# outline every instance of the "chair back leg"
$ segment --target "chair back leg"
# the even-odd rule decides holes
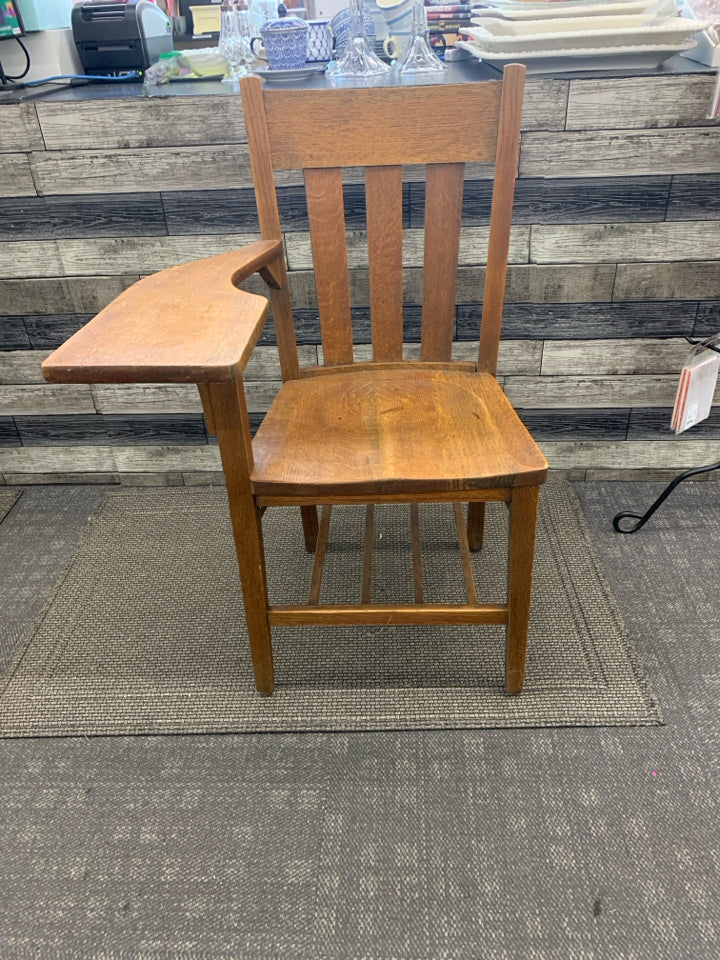
[[[530,608],[539,487],[531,486],[513,488],[509,514],[509,544],[507,593],[508,599],[508,619],[506,631],[506,694],[519,694],[523,689]]]
[[[485,511],[485,503],[481,501],[472,501],[468,503],[467,526],[467,537],[470,550],[474,552],[481,550],[483,544]]]

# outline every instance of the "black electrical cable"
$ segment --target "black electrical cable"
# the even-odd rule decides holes
[[[7,80],[13,82],[21,80],[28,74],[31,64],[29,52],[19,36],[15,38],[25,54],[26,64],[24,71],[20,74],[16,76],[12,76],[8,74],[4,74]]]

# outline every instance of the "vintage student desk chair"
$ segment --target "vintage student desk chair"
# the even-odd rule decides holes
[[[420,87],[266,92],[255,76],[242,79],[242,94],[262,239],[241,250],[160,271],[129,288],[45,361],[44,374],[50,382],[197,382],[210,429],[218,435],[241,577],[257,690],[270,695],[274,685],[271,626],[297,624],[506,624],[506,691],[519,694],[523,685],[539,485],[546,480],[547,463],[495,380],[519,143],[525,67],[508,65],[502,81]],[[496,161],[478,364],[451,361],[465,161]],[[299,369],[273,170],[304,169],[325,366]],[[316,554],[307,605],[268,605],[261,519],[265,507],[300,505],[306,546]],[[427,164],[421,361],[403,361],[402,164]],[[365,167],[373,362],[354,362],[341,167]],[[422,500],[454,502],[467,595],[465,604],[423,604],[418,505]],[[371,604],[372,525],[375,502],[410,502],[414,604]],[[361,604],[322,604],[318,601],[332,504],[368,504]],[[252,442],[241,376],[268,316],[268,300],[236,286],[257,271],[269,288],[284,383]],[[481,548],[486,501],[506,501],[510,514],[507,604],[478,603],[468,550]],[[431,115],[457,119],[453,126],[428,122]],[[469,502],[467,526],[462,516],[462,501]],[[316,505],[323,504],[319,528]]]

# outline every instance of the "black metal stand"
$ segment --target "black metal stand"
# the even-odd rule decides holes
[[[675,478],[665,489],[644,514],[639,514],[628,511],[622,511],[613,518],[613,527],[616,532],[623,534],[631,534],[641,529],[644,525],[680,483],[693,476],[720,469],[720,460],[718,462],[702,467],[687,470]],[[691,345],[702,345],[716,352],[720,352],[720,348],[712,343],[700,340],[694,340],[689,337],[684,337]],[[627,529],[622,529],[620,523],[626,519],[638,521]]]

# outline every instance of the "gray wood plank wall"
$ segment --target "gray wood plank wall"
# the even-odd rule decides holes
[[[669,431],[670,410],[689,337],[720,331],[720,128],[706,119],[714,78],[708,73],[601,79],[529,79],[527,89],[499,378],[556,471],[576,478],[669,477],[681,469],[720,459],[720,408],[705,422],[677,439]],[[218,447],[205,428],[197,391],[191,386],[50,386],[39,373],[43,358],[138,277],[180,262],[232,249],[259,235],[239,98],[212,95],[106,99],[0,104],[0,152],[5,173],[0,188],[0,479],[2,483],[87,482],[194,484],[221,480]],[[455,357],[472,358],[477,345],[490,205],[489,168],[472,165],[465,189]],[[323,362],[302,177],[292,170],[277,177],[302,362]],[[419,169],[407,169],[404,186],[406,354],[416,356],[420,334],[424,190]],[[367,356],[370,326],[362,172],[348,170],[345,194],[357,358]],[[255,428],[280,385],[280,371],[270,323],[247,372],[249,410]]]

